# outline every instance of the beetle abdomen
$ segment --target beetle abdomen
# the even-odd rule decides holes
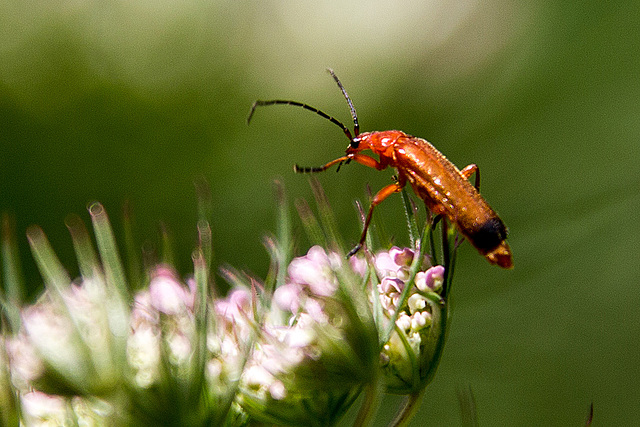
[[[451,222],[455,223],[462,234],[484,255],[491,252],[502,245],[507,236],[507,228],[495,212],[478,192],[451,162],[432,145],[425,140],[413,137],[399,138],[394,147],[395,151],[394,166],[398,169],[399,173],[407,178],[417,195],[424,200],[429,209],[434,213],[446,216]]]

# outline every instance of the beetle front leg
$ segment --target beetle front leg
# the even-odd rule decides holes
[[[379,162],[375,159],[369,156],[361,154],[349,154],[329,162],[319,167],[302,167],[296,164],[294,166],[294,171],[297,173],[316,173],[325,171],[334,165],[338,163],[338,171],[342,162],[347,162],[354,161],[363,165],[379,170],[385,169],[387,165],[383,163]]]
[[[479,167],[475,164],[470,164],[460,171],[460,173],[465,179],[469,179],[471,175],[475,172],[475,187],[477,191],[479,191],[480,185],[480,174]]]
[[[352,160],[365,166],[373,168],[377,170],[384,170],[387,166],[387,162],[383,163],[367,155],[363,154],[352,154],[347,156]]]
[[[358,244],[347,254],[347,258],[351,257],[361,249],[365,241],[368,228],[371,221],[374,208],[389,196],[394,193],[400,192],[404,187],[407,181],[401,177],[397,182],[384,187],[373,197],[370,208],[367,215],[362,233]]]
[[[322,166],[318,167],[302,167],[296,164],[294,166],[294,172],[299,173],[315,173],[324,171],[332,166],[336,164],[340,164],[345,161],[349,161],[351,159],[347,156],[344,156],[329,162]]]

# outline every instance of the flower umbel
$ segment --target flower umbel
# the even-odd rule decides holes
[[[7,360],[17,402],[10,403],[11,394],[1,400],[0,413],[18,415],[27,426],[48,423],[55,425],[154,425],[174,423],[178,425],[241,425],[244,421],[231,406],[246,353],[228,350],[224,344],[226,334],[235,334],[235,323],[228,330],[216,329],[225,323],[214,318],[213,301],[206,296],[206,264],[201,255],[194,255],[195,275],[184,285],[171,267],[159,264],[148,271],[148,287],[129,297],[127,284],[116,283],[124,277],[115,249],[109,242],[110,228],[103,210],[95,205],[91,208],[100,256],[95,255],[85,231],[76,224],[71,228],[82,274],[81,279],[71,282],[39,228],[32,229],[29,234],[34,254],[44,276],[47,289],[37,302],[22,309],[19,330],[11,335],[4,333],[3,357]],[[251,342],[244,342],[240,349],[246,349]]]
[[[349,408],[364,386],[373,380],[375,373],[377,339],[372,323],[355,314],[356,310],[352,301],[344,295],[343,288],[347,286],[359,286],[361,281],[337,254],[327,252],[319,246],[313,246],[305,256],[296,258],[289,264],[287,282],[275,290],[270,310],[261,326],[261,333],[243,374],[238,401],[255,419],[287,425],[332,425]],[[345,282],[345,277],[349,277],[356,282]],[[355,259],[351,263],[362,262]]]
[[[81,276],[72,281],[39,228],[31,228],[27,234],[47,289],[34,304],[23,305],[15,290],[0,293],[3,314],[0,359],[0,423],[11,425],[123,425],[244,426],[256,422],[295,426],[333,426],[364,390],[365,397],[355,425],[365,425],[371,420],[380,391],[409,395],[414,406],[408,405],[395,425],[404,424],[436,370],[444,347],[448,315],[448,297],[456,250],[447,243],[454,232],[443,223],[443,266],[435,263],[433,231],[429,225],[414,248],[394,248],[374,254],[364,252],[347,260],[342,253],[327,205],[319,195],[322,229],[306,211],[301,215],[306,229],[321,240],[304,255],[291,259],[290,229],[283,197],[280,204],[281,220],[278,239],[265,239],[273,264],[264,282],[228,268],[222,273],[233,288],[226,296],[213,297],[210,269],[211,250],[203,246],[212,239],[205,219],[198,224],[201,246],[193,253],[194,274],[183,280],[169,263],[152,263],[143,274],[128,274],[142,279],[132,285],[127,280],[104,209],[96,203],[90,207],[98,251],[94,249],[87,232],[77,219],[69,223]],[[4,283],[17,284],[14,265],[8,270],[5,261]],[[426,241],[431,242],[431,255],[425,252]]]
[[[391,334],[387,342],[382,346],[381,359],[387,391],[392,393],[407,394],[423,388],[433,363],[434,349],[439,342],[442,331],[438,329],[444,303],[439,293],[444,281],[444,267],[439,265],[431,267],[425,271],[418,271],[412,284],[409,280],[411,276],[410,271],[415,253],[411,250],[394,247],[387,252],[378,253],[375,258],[375,268],[381,280],[377,287],[379,293],[380,303],[386,323],[395,318]],[[405,291],[406,286],[410,286],[407,294]],[[401,298],[406,293],[407,298]]]

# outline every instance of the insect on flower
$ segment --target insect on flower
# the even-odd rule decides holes
[[[339,121],[316,108],[304,103],[288,100],[259,100],[254,102],[247,120],[249,122],[258,106],[281,104],[297,106],[313,112],[339,126],[348,138],[350,142],[345,155],[318,167],[305,167],[293,166],[296,173],[312,173],[324,171],[337,164],[339,169],[342,164],[347,164],[353,161],[378,170],[393,166],[397,171],[397,181],[384,187],[373,197],[359,242],[347,255],[351,256],[359,251],[364,243],[374,208],[393,193],[400,192],[409,181],[417,196],[424,201],[428,209],[436,215],[443,216],[456,225],[459,230],[491,264],[495,264],[503,268],[513,268],[513,262],[511,250],[505,240],[507,236],[507,228],[497,214],[479,193],[480,172],[477,165],[472,164],[460,170],[432,145],[426,140],[409,135],[397,130],[379,131],[360,133],[357,115],[352,102],[345,89],[333,70],[329,69],[329,72],[342,92],[349,106],[354,125],[353,133]],[[361,152],[369,150],[378,155],[379,160]],[[475,187],[467,180],[475,173]]]

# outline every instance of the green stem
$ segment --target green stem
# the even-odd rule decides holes
[[[403,187],[402,194],[402,199],[407,223],[407,227],[409,232],[410,244],[412,248],[416,247],[419,237],[419,233],[416,216],[407,192]]]
[[[425,388],[433,380],[442,356],[448,333],[449,320],[450,312],[448,300],[446,300],[445,305],[441,306],[435,303],[431,303],[432,309],[432,328],[429,336],[436,339],[432,357],[430,358],[428,367],[422,382],[422,387]]]
[[[419,404],[425,391],[425,387],[416,392],[407,396],[406,397],[403,403],[403,407],[390,425],[390,426],[395,427],[400,427],[407,426],[410,421],[418,410],[420,406]]]
[[[354,423],[354,427],[361,427],[371,425],[374,416],[380,400],[382,387],[376,376],[376,378],[367,385],[365,389],[365,396],[363,404],[361,406],[356,419]]]

